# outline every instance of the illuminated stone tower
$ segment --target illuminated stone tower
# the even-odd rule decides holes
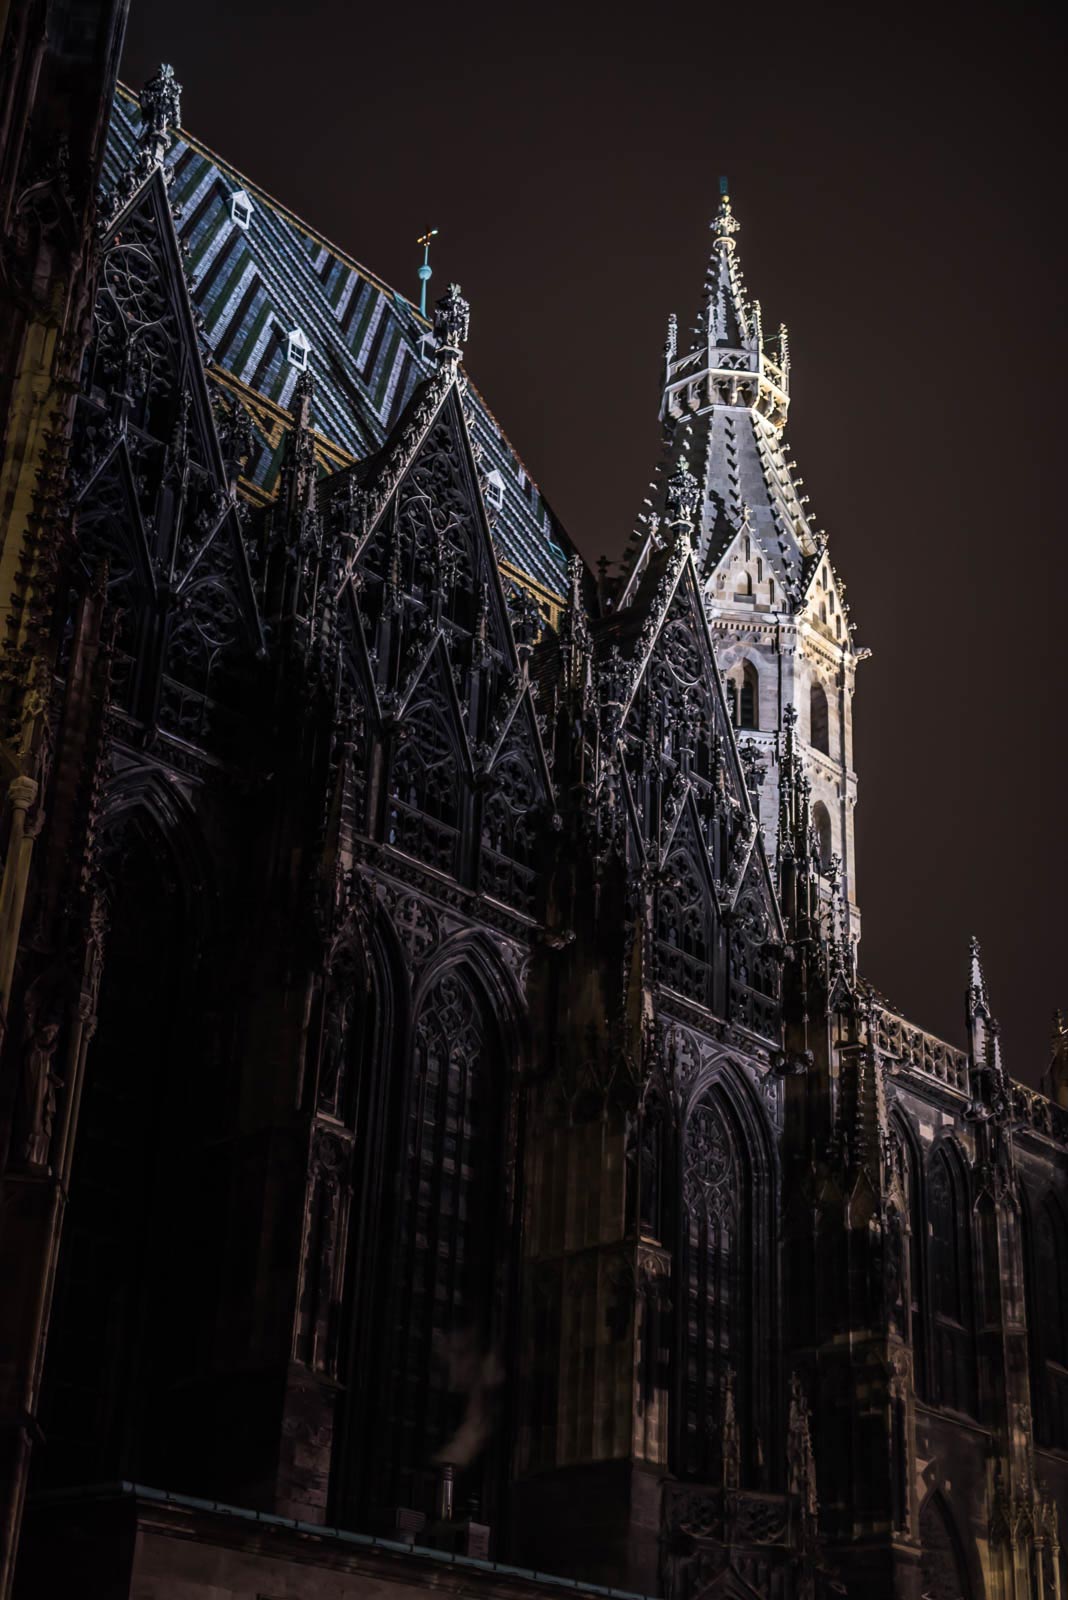
[[[830,557],[825,533],[813,525],[803,484],[784,434],[789,404],[790,359],[786,328],[766,338],[759,302],[746,296],[736,239],[739,229],[722,180],[702,309],[690,340],[681,346],[675,316],[669,320],[661,405],[666,454],[631,547],[626,594],[632,590],[660,536],[662,490],[681,452],[686,454],[703,490],[695,539],[708,619],[717,644],[740,743],[753,745],[763,766],[759,810],[769,854],[774,859],[780,814],[779,763],[786,708],[797,711],[796,731],[811,788],[812,816],[825,868],[838,857],[853,939],[859,938],[854,832],[856,788],[852,746],[852,705],[856,664],[868,653],[855,645],[842,585]]]

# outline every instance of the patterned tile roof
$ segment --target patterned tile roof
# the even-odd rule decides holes
[[[322,471],[334,470],[379,449],[419,381],[433,368],[423,320],[406,299],[328,242],[183,130],[174,138],[167,159],[192,298],[201,318],[212,370],[247,403],[257,436],[246,470],[246,486],[253,498],[270,498],[275,490],[298,367],[290,359],[290,335],[299,329],[308,345],[308,367],[315,377],[315,417]],[[499,473],[501,505],[494,534],[502,561],[556,600],[566,591],[566,560],[573,546],[479,393],[471,385],[472,433],[483,449],[483,468]],[[116,95],[104,171],[104,185],[110,189],[137,146],[141,115],[136,98],[121,85]],[[250,209],[246,226],[242,226],[242,202]]]

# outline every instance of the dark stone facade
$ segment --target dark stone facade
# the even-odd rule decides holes
[[[664,483],[658,541],[620,606],[574,557],[553,619],[500,560],[461,357],[469,310],[455,286],[437,305],[434,360],[377,452],[325,475],[316,457],[314,379],[296,384],[277,493],[264,505],[240,489],[251,424],[234,392],[208,375],[162,169],[178,95],[167,69],[145,89],[142,147],[87,253],[95,289],[52,518],[26,536],[51,572],[34,638],[8,641],[4,685],[13,764],[4,829],[3,929],[13,940],[2,1045],[4,1344],[8,1549],[29,1496],[14,1594],[337,1596],[428,1587],[525,1596],[543,1573],[670,1596],[1059,1597],[1068,1470],[1068,1088],[1063,1037],[1045,1097],[1005,1074],[977,947],[967,985],[970,1051],[958,1052],[894,1017],[856,971],[848,907],[822,850],[791,713],[778,731],[779,826],[769,861],[754,804],[760,782],[718,670],[693,549],[698,486],[683,463]]]

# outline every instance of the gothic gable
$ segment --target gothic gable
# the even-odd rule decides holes
[[[745,517],[715,563],[714,572],[710,575],[711,597],[716,603],[727,602],[769,609],[778,609],[786,605],[786,596],[780,579],[776,575],[776,562],[767,546],[768,534],[763,534]]]
[[[121,610],[115,695],[120,708],[136,720],[199,744],[214,744],[236,730],[241,662],[262,648],[263,639],[242,532],[242,512],[235,495],[237,461],[228,462],[220,442],[162,176],[155,171],[116,217],[102,239],[99,280],[71,471],[79,532],[75,588],[106,563],[110,596]],[[231,412],[224,418],[239,448],[241,420]]]
[[[526,666],[526,619],[517,615],[515,632],[498,569],[459,388],[453,375],[444,373],[417,392],[382,456],[319,487],[325,526],[338,544],[351,547],[336,602],[342,673],[356,699],[368,705],[384,751],[386,792],[382,825],[385,841],[445,872],[478,878],[487,892],[527,911],[534,905],[536,833],[553,811],[551,779]],[[472,829],[482,849],[463,843]]]
[[[650,607],[637,651],[620,740],[622,756],[644,850],[655,859],[661,852],[685,796],[692,794],[714,880],[731,899],[737,887],[737,866],[751,849],[755,823],[691,558],[688,554],[657,591],[658,606]]]
[[[802,615],[828,641],[846,649],[850,648],[849,615],[844,593],[844,586],[839,579],[825,547],[812,561],[805,588]]]

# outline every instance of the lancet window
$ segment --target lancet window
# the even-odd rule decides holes
[[[927,1185],[928,1242],[927,1279],[929,1302],[930,1351],[927,1366],[928,1399],[959,1412],[971,1414],[975,1405],[972,1323],[972,1286],[970,1232],[963,1180],[944,1151],[937,1151],[929,1167]]]
[[[480,998],[464,974],[449,970],[427,992],[417,1016],[403,1127],[386,1356],[385,1427],[389,1491],[408,1505],[420,1499],[419,1480],[437,1457],[463,1468],[472,1443],[457,1437],[473,1383],[481,1374],[488,1407],[497,1355],[493,1343],[494,1230],[502,1213],[499,1096],[501,1065],[495,1035]],[[459,1490],[464,1497],[479,1490],[473,1461],[466,1482],[458,1469]],[[468,1375],[463,1384],[456,1380],[460,1370]]]
[[[817,802],[813,809],[812,818],[817,840],[821,870],[825,873],[830,869],[833,850],[833,839],[831,819],[827,807],[821,802]]]
[[[810,688],[810,742],[815,749],[825,754],[829,754],[829,717],[827,696],[822,686],[814,682]]]
[[[749,1173],[722,1097],[713,1090],[700,1099],[688,1117],[682,1139],[678,1314],[681,1320],[676,1438],[677,1470],[684,1475],[730,1482],[746,1455],[749,1405],[748,1362],[752,1353],[747,1291],[749,1239],[751,1230]]]
[[[1068,1225],[1063,1212],[1051,1194],[1036,1214],[1033,1230],[1029,1316],[1033,1348],[1032,1377],[1037,1434],[1042,1443],[1053,1448],[1068,1448]]]
[[[925,1503],[920,1514],[922,1592],[928,1600],[970,1600],[972,1589],[967,1576],[960,1540],[947,1509],[938,1495],[931,1495]]]

